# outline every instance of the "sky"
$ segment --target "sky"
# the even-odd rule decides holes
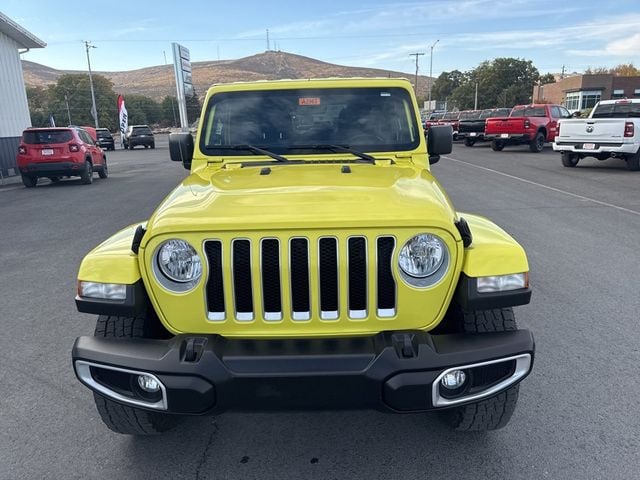
[[[589,67],[612,67],[622,63],[631,63],[640,68],[640,0],[597,1],[593,0],[467,0],[381,1],[332,0],[312,1],[198,1],[178,2],[165,0],[124,2],[60,0],[55,1],[2,0],[0,11],[47,43],[47,47],[27,52],[22,58],[58,69],[86,70],[87,62],[83,39],[98,47],[90,51],[92,69],[98,71],[121,71],[157,65],[172,61],[171,42],[178,42],[190,50],[192,62],[241,58],[267,51],[267,28],[269,32],[269,47],[337,64],[381,68],[415,74],[415,53],[426,53],[418,59],[420,74],[429,75],[431,59],[434,78],[444,71],[474,69],[480,62],[500,57],[513,57],[531,60],[541,73],[580,72]]]

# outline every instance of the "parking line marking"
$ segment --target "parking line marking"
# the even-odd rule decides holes
[[[474,167],[483,170],[504,176],[516,180],[536,186],[550,190],[583,200],[629,213],[636,215],[640,215],[640,212],[630,209],[598,200],[577,194],[553,187],[552,187],[519,177],[502,172],[489,168],[477,165],[451,157],[442,155],[443,158]]]

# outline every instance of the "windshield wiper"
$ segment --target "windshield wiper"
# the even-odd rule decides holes
[[[376,161],[375,157],[351,148],[347,145],[327,144],[313,144],[309,145],[290,145],[287,147],[289,150],[294,149],[324,150],[326,150],[343,153],[349,153],[355,156],[372,163]]]
[[[251,152],[255,154],[264,155],[268,156],[280,162],[289,162],[290,160],[284,157],[272,152],[252,145],[246,144],[240,144],[242,145],[217,146],[213,147],[217,149],[242,150],[246,150]]]

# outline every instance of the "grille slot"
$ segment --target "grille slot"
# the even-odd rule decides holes
[[[310,306],[309,263],[308,240],[305,238],[292,238],[290,244],[290,273],[291,295],[292,315],[294,320],[306,320],[310,319]]]
[[[208,259],[209,265],[209,275],[206,287],[208,314],[208,319],[214,321],[221,321],[226,319],[224,298],[222,250],[222,242],[218,241],[207,241],[204,245],[204,249]]]
[[[242,321],[253,320],[254,316],[253,311],[253,298],[251,268],[251,245],[249,240],[241,239],[237,239],[232,242],[234,296],[236,311],[236,318]]]
[[[365,237],[349,237],[348,242],[348,299],[349,317],[356,319],[364,319],[367,315],[367,246]]]
[[[387,236],[377,238],[377,313],[379,317],[391,317],[395,315],[396,311],[396,286],[392,271],[392,260],[395,243],[394,237]]]
[[[265,320],[282,320],[282,314],[281,286],[280,271],[280,247],[278,239],[263,239],[261,243],[261,263],[262,291],[264,310],[264,316]]]
[[[358,321],[393,318],[397,315],[398,292],[393,267],[393,256],[396,245],[395,236],[383,235],[369,238],[362,234],[341,240],[335,237],[295,237],[283,238],[267,237],[254,241],[245,238],[206,240],[203,246],[208,262],[208,278],[205,286],[207,314],[208,321],[223,322],[232,319],[242,322],[259,320],[270,323],[285,321],[294,322],[309,321],[315,318],[326,321]],[[341,294],[341,284],[347,295]]]
[[[338,255],[338,246],[337,239],[333,238],[321,238],[318,243],[319,249],[318,255],[320,302],[321,318],[325,320],[333,320],[338,318],[339,314],[339,285],[338,280],[339,276]]]

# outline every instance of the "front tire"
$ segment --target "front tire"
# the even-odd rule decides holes
[[[106,158],[104,158],[103,165],[101,169],[98,173],[100,178],[102,179],[106,179],[108,176],[108,169],[107,162]]]
[[[453,429],[459,431],[487,431],[499,429],[507,425],[516,407],[520,385],[515,385],[495,396],[469,404],[442,411],[442,419]],[[461,310],[453,311],[448,320],[452,323],[451,328],[459,333],[471,333],[480,335],[486,332],[496,332],[518,330],[512,308],[501,308],[503,309],[481,310],[468,312]]]
[[[543,132],[537,132],[535,136],[531,141],[529,144],[529,148],[532,153],[538,153],[542,152],[544,148],[545,136]]]
[[[104,424],[111,430],[117,433],[129,435],[156,435],[167,431],[175,427],[180,422],[180,417],[164,413],[149,411],[120,404],[104,397],[94,392],[94,399],[97,410]],[[99,316],[93,336],[111,338],[161,338],[167,335],[161,327],[158,320],[151,318],[145,313],[135,317]]]
[[[571,168],[576,167],[579,161],[579,157],[575,154],[574,154],[567,152],[562,152],[561,154],[561,158],[563,166],[566,167]]]

